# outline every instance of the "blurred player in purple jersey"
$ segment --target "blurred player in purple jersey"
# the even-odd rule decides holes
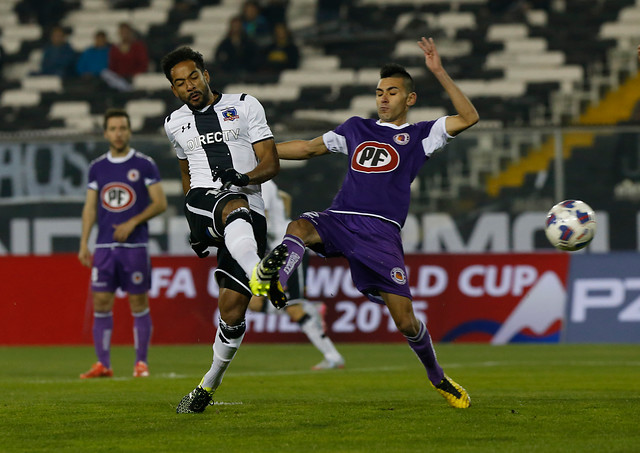
[[[161,184],[159,171],[153,159],[131,148],[129,144],[131,136],[130,120],[126,111],[118,109],[108,109],[104,117],[104,137],[109,143],[109,151],[92,162],[89,169],[88,189],[82,215],[82,232],[78,257],[82,264],[92,269],[91,280],[94,314],[93,334],[95,350],[98,360],[81,378],[111,377],[113,373],[110,362],[110,343],[113,326],[112,312],[117,287],[127,292],[134,323],[134,341],[136,353],[133,377],[148,377],[147,353],[152,329],[147,291],[150,289],[151,266],[147,247],[149,233],[147,221],[165,211],[167,206],[167,201]],[[96,221],[98,226],[97,238],[93,258],[88,245],[90,233]]]
[[[321,212],[308,212],[289,224],[283,243],[287,246],[289,257],[279,272],[281,285],[286,288],[289,278],[301,263],[306,246],[325,256],[345,256],[349,262],[353,280],[359,290],[375,302],[386,304],[396,325],[427,370],[428,380],[452,407],[465,408],[471,404],[467,391],[445,374],[438,363],[427,327],[415,317],[404,261],[404,254],[400,233],[409,209],[411,183],[422,166],[433,152],[444,147],[450,139],[475,124],[479,119],[476,109],[445,71],[433,40],[424,38],[417,42],[425,57],[425,64],[450,97],[457,114],[414,124],[407,123],[408,109],[416,103],[413,80],[403,67],[395,64],[384,65],[375,93],[379,120],[352,117],[332,131],[309,141],[297,140],[277,144],[280,159],[305,159],[329,153],[343,153],[349,157],[349,168],[342,185],[330,208]]]

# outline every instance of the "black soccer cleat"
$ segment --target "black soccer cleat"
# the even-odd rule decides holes
[[[268,297],[273,306],[277,309],[283,309],[287,304],[288,298],[279,280],[279,275],[277,274],[272,277],[270,284]]]
[[[208,405],[213,404],[211,394],[200,386],[198,386],[190,393],[182,398],[176,409],[176,413],[202,413]]]

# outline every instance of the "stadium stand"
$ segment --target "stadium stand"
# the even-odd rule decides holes
[[[410,120],[437,118],[452,108],[427,70],[414,42],[419,35],[434,36],[448,72],[472,99],[482,116],[475,130],[533,126],[610,123],[615,109],[605,103],[625,101],[625,108],[615,111],[615,123],[640,117],[639,95],[623,89],[628,78],[637,71],[637,60],[633,56],[640,39],[640,0],[557,0],[549,8],[499,9],[492,0],[355,0],[341,5],[339,21],[316,23],[316,0],[289,0],[285,17],[302,54],[300,68],[273,75],[257,73],[230,78],[221,67],[211,71],[215,87],[226,91],[250,93],[262,101],[274,131],[281,137],[325,131],[353,115],[375,116],[375,106],[371,98],[381,64],[393,60],[405,65],[415,77],[420,105],[413,110]],[[109,106],[130,108],[136,134],[158,134],[165,113],[180,105],[168,88],[168,83],[158,64],[163,54],[184,43],[200,50],[213,69],[215,48],[226,32],[228,19],[240,11],[238,0],[141,0],[121,2],[106,0],[67,0],[62,24],[68,29],[72,46],[79,52],[91,43],[96,28],[104,29],[113,41],[118,22],[130,22],[150,46],[150,72],[133,77],[131,91],[117,91],[100,81],[68,80],[35,77],[47,31],[37,23],[21,23],[14,9],[20,0],[0,1],[0,22],[5,59],[0,84],[0,134],[53,128],[71,133],[87,133],[99,128],[99,115]],[[434,171],[416,183],[417,198],[428,204],[435,198],[452,199],[470,187],[482,187],[486,174],[493,174],[487,192],[493,196],[522,187],[531,189],[537,172],[548,170],[550,145],[537,137],[514,135],[508,144],[488,135],[456,146],[469,148],[469,153],[449,153],[456,158],[433,159]],[[565,141],[565,154],[570,159],[572,146],[599,146],[570,136]],[[617,90],[623,90],[611,102],[605,99]],[[602,104],[599,114],[589,113]]]

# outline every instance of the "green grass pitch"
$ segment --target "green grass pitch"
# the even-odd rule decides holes
[[[406,344],[383,345],[339,344],[348,364],[344,370],[312,372],[310,366],[322,359],[311,345],[260,345],[244,343],[214,398],[217,403],[202,414],[175,414],[175,408],[181,397],[195,387],[211,362],[211,346],[152,346],[150,352],[150,378],[132,379],[133,347],[115,347],[113,353],[114,378],[83,381],[77,377],[95,360],[91,347],[0,347],[0,452],[56,452],[60,451],[125,452],[519,452],[640,452],[640,345],[518,345],[436,344],[439,359],[448,374],[468,390],[473,401],[470,409],[453,409],[428,385],[424,369]]]

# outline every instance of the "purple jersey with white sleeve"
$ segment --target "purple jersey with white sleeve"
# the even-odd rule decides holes
[[[96,247],[129,246],[146,246],[148,239],[148,226],[146,222],[139,224],[123,244],[114,240],[113,235],[115,229],[114,225],[123,223],[143,211],[151,202],[147,187],[160,181],[160,173],[153,159],[146,155],[131,149],[127,156],[114,158],[109,152],[92,161],[89,170],[88,188],[98,192],[97,220],[98,232]]]
[[[329,209],[333,212],[377,217],[391,222],[402,228],[407,217],[410,201],[410,186],[422,166],[433,152],[445,146],[452,137],[446,132],[445,123],[446,116],[436,120],[398,126],[394,124],[356,117],[351,117],[335,129],[323,135],[323,141],[330,152],[339,152],[347,155],[349,159],[349,168],[340,190],[335,197]]]

